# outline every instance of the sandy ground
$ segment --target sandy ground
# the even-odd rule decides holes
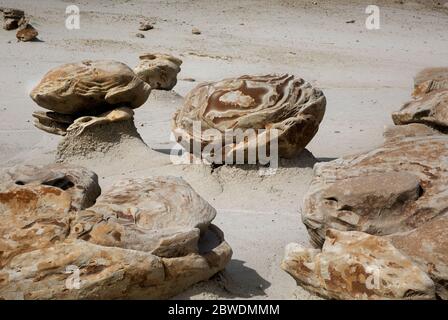
[[[110,164],[100,160],[83,163],[99,174],[103,187],[120,178],[170,174],[182,176],[219,211],[215,223],[223,230],[234,251],[233,259],[226,271],[207,282],[201,283],[179,296],[183,299],[220,298],[285,299],[310,299],[315,298],[295,285],[294,280],[279,268],[285,245],[290,242],[308,243],[308,236],[300,220],[301,201],[312,176],[312,166],[318,161],[327,161],[345,155],[370,149],[381,143],[384,126],[391,124],[390,114],[408,100],[412,86],[412,78],[419,69],[430,66],[446,66],[448,62],[448,7],[445,1],[375,1],[381,10],[381,30],[370,31],[365,28],[365,8],[372,1],[274,1],[268,0],[190,1],[99,0],[95,1],[31,0],[0,0],[0,6],[22,8],[30,15],[32,24],[39,30],[41,42],[17,43],[14,32],[0,30],[0,168],[26,162],[38,164],[52,162],[58,138],[34,129],[30,112],[38,108],[27,95],[34,84],[51,68],[60,64],[85,59],[115,59],[134,66],[142,52],[167,52],[181,57],[184,63],[174,92],[153,92],[148,102],[135,112],[137,127],[146,143],[157,151],[142,155],[130,153]],[[302,77],[324,90],[328,102],[325,118],[317,135],[304,153],[294,160],[282,162],[282,166],[274,176],[260,177],[253,168],[223,167],[216,170],[201,165],[185,166],[172,165],[166,152],[171,146],[169,124],[172,112],[182,103],[182,97],[199,82],[246,74],[282,73],[282,71]],[[81,30],[65,29],[65,7],[75,2],[81,9]],[[136,38],[139,22],[144,17],[155,23],[155,29],[145,32],[145,39]],[[193,26],[203,31],[201,35],[190,34]],[[195,82],[181,80],[193,78]]]

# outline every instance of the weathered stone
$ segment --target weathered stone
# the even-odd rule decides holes
[[[77,210],[85,209],[93,205],[96,199],[100,194],[101,190],[98,184],[98,178],[95,173],[84,168],[76,166],[68,166],[60,164],[52,164],[44,166],[23,165],[5,169],[0,172],[0,192],[4,192],[13,187],[17,188],[31,186],[47,186],[56,188],[58,190],[62,190],[67,193],[70,199],[70,208]]]
[[[130,120],[133,120],[134,113],[132,109],[127,108],[123,107],[124,108],[118,108],[104,113],[97,117],[93,116],[87,116],[81,117],[75,120],[67,129],[67,131],[71,132],[73,131],[75,135],[80,135],[87,128],[104,124]]]
[[[181,178],[167,177],[154,177],[154,178],[126,180],[112,186],[108,191],[98,198],[96,204],[87,211],[81,214],[75,223],[77,227],[73,228],[72,232],[74,236],[80,235],[88,241],[93,243],[155,253],[165,257],[177,256],[180,252],[184,255],[198,250],[197,245],[200,234],[205,232],[216,214],[216,210],[205,201]],[[89,224],[89,228],[84,227]]]
[[[443,132],[448,132],[448,78],[447,81],[447,90],[436,90],[421,96],[415,100],[409,102],[404,105],[401,110],[392,114],[393,121],[396,125],[400,125],[414,123],[421,123],[438,129]]]
[[[327,229],[364,231],[376,235],[386,235],[413,230],[448,211],[448,195],[445,188],[448,183],[448,136],[419,124],[411,124],[393,129],[385,134],[386,140],[383,146],[368,152],[335,160],[327,163],[316,164],[314,168],[315,174],[308,193],[305,197],[302,213],[302,219],[308,230],[313,245],[320,247],[323,243]]]
[[[142,31],[147,31],[153,29],[154,27],[150,22],[146,21],[141,21],[143,22],[140,22],[139,30]]]
[[[38,32],[31,24],[27,23],[26,23],[18,30],[16,36],[18,40],[24,42],[33,41],[37,39],[38,33]]]
[[[134,72],[138,75],[138,77],[150,85],[152,89],[170,90],[177,84],[177,75],[181,70],[182,60],[170,55],[166,54],[155,53],[155,54],[148,53],[140,56],[140,62],[138,66],[134,68]]]
[[[268,151],[274,138],[278,138],[278,153],[280,157],[291,158],[300,153],[316,134],[325,112],[326,101],[322,92],[303,80],[287,75],[267,75],[265,76],[245,76],[214,82],[200,84],[187,95],[183,106],[174,114],[172,122],[172,129],[179,143],[192,153],[196,151],[190,147],[195,144],[200,146],[200,151],[212,144],[218,145],[216,153],[223,152],[223,159],[241,151],[245,155],[266,143]],[[238,131],[255,130],[254,135],[248,135],[242,141],[226,140],[226,132],[230,131]],[[195,123],[200,123],[199,134],[194,132]],[[268,129],[278,129],[278,137],[271,133]],[[221,137],[217,142],[216,134],[206,134],[210,131],[219,133]]]
[[[448,89],[448,67],[442,67],[440,68],[429,68],[425,69],[418,73],[414,80],[414,89],[413,96],[417,98],[425,95],[433,91],[444,89]]]
[[[436,285],[436,292],[439,297],[448,301],[448,239],[447,235],[448,227],[448,217],[445,213],[445,215],[435,219],[413,230],[406,233],[395,234],[388,237],[394,246],[411,259],[424,271],[429,275]]]
[[[435,287],[433,281],[410,259],[404,255],[392,245],[390,241],[385,238],[354,231],[342,232],[329,229],[322,250],[304,248],[297,244],[289,244],[286,249],[285,257],[282,263],[282,268],[286,271],[302,286],[308,290],[323,297],[333,299],[435,299]]]
[[[180,178],[166,178],[157,177],[122,182],[117,184],[99,198],[96,205],[84,211],[73,211],[70,206],[71,198],[69,193],[53,186],[31,184],[14,187],[0,193],[0,251],[0,299],[98,299],[167,298],[180,292],[195,283],[207,279],[224,268],[231,258],[232,250],[224,240],[222,232],[216,227],[210,224],[215,215],[215,210],[194,192],[192,188]]]
[[[128,118],[131,114],[115,110],[108,115],[101,117],[94,117],[88,116],[77,119],[73,124],[68,127],[65,135],[58,145],[56,155],[56,162],[78,162],[79,160],[94,159],[107,159],[115,161],[126,158],[130,153],[139,154],[148,154],[149,147],[144,143],[135,126],[133,118]]]
[[[6,19],[17,19],[17,20],[22,18],[25,16],[25,12],[23,10],[11,8],[3,8],[2,13],[3,11],[3,17]]]
[[[37,111],[31,115],[35,118],[34,123],[35,127],[48,133],[65,136],[67,129],[76,119],[76,117],[69,115],[62,114],[54,112],[49,112]]]
[[[196,35],[200,35],[201,33],[201,32],[198,28],[194,27],[193,29],[192,27],[192,34]]]
[[[56,68],[47,73],[41,81],[32,91],[30,95],[35,102],[42,107],[63,114],[72,114],[78,116],[95,115],[99,115],[107,111],[121,107],[136,108],[142,105],[147,99],[150,93],[150,86],[138,78],[131,69],[124,64],[116,61],[103,60],[99,61],[91,61],[90,60],[79,63],[66,64]]]
[[[70,230],[71,208],[72,199],[69,193],[59,188],[43,185],[29,185],[12,187],[5,191],[0,192],[0,213],[1,217],[0,226],[0,268],[2,268],[16,256],[34,250],[47,247],[64,240]],[[0,280],[0,287],[3,285]]]
[[[3,27],[6,30],[14,30],[22,26],[27,24],[29,22],[25,19],[25,15],[24,11],[17,9],[7,8],[3,8],[2,13],[3,11],[3,16],[4,20]]]

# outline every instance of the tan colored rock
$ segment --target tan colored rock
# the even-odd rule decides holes
[[[414,89],[413,96],[416,98],[423,96],[433,91],[444,89],[448,89],[448,67],[441,67],[439,68],[427,68],[418,73],[414,80]]]
[[[70,200],[70,204],[69,209],[81,210],[89,207],[93,205],[100,194],[101,190],[98,184],[98,177],[94,172],[78,166],[68,166],[60,164],[52,164],[44,166],[23,165],[5,169],[0,171],[0,192],[4,192],[11,188],[18,188],[32,186],[44,186],[53,187],[58,190],[62,190],[67,193]]]
[[[331,299],[435,299],[435,287],[433,282],[424,271],[419,268],[417,264],[403,254],[392,245],[390,241],[383,237],[369,235],[365,233],[353,231],[349,232],[342,232],[334,230],[328,230],[322,250],[305,248],[297,244],[289,244],[286,249],[285,257],[282,263],[282,268],[286,271],[296,280],[299,285],[316,294]]]
[[[392,114],[393,121],[396,125],[400,125],[414,123],[421,123],[438,129],[443,132],[448,131],[448,77],[447,79],[447,89],[443,90],[435,90],[419,97],[415,100],[409,102],[404,105],[401,110]],[[448,76],[448,70],[446,75]]]
[[[177,84],[177,75],[181,70],[182,60],[167,54],[156,53],[154,54],[148,53],[140,56],[140,63],[134,70],[138,77],[150,85],[152,89],[170,90]]]
[[[89,60],[78,63],[66,64],[55,68],[47,73],[41,81],[31,92],[30,96],[41,107],[63,114],[71,114],[79,116],[96,115],[121,107],[136,108],[142,105],[147,99],[150,93],[150,86],[138,78],[129,67],[122,63],[111,60],[106,60],[92,61]]]
[[[180,178],[166,178],[156,177],[119,183],[99,198],[96,205],[84,211],[74,211],[70,209],[71,197],[69,193],[53,186],[29,185],[13,187],[0,194],[0,248],[2,252],[0,259],[0,299],[140,299],[167,298],[179,293],[197,282],[207,279],[224,268],[231,258],[232,250],[224,240],[222,232],[210,223],[216,212],[210,205],[197,195],[191,187]]]
[[[5,191],[0,192],[0,213],[2,218],[0,224],[0,247],[2,254],[0,257],[0,268],[2,268],[10,262],[15,256],[41,248],[47,247],[64,240],[70,229],[70,219],[72,218],[70,194],[61,189],[54,187],[42,185],[30,185],[13,187]]]
[[[411,259],[424,271],[429,275],[436,285],[436,293],[441,299],[448,300],[448,239],[447,235],[448,227],[448,215],[445,215],[435,219],[409,232],[391,235],[389,238],[394,246]]]
[[[181,178],[167,177],[156,177],[152,178],[128,180],[117,183],[101,196],[97,200],[96,204],[84,213],[80,213],[72,232],[73,236],[80,236],[87,241],[107,246],[112,246],[149,252],[166,257],[176,256],[180,253],[184,255],[198,251],[197,244],[201,233],[205,233],[216,214],[216,210],[205,201]]]
[[[315,175],[304,201],[302,219],[308,230],[313,244],[318,247],[322,246],[327,229],[363,231],[375,235],[388,235],[412,230],[446,213],[448,209],[448,195],[445,190],[448,183],[448,136],[419,124],[412,124],[395,128],[385,134],[386,140],[383,146],[368,152],[335,160],[327,163],[316,164],[314,168]]]
[[[31,115],[35,118],[34,123],[35,127],[48,133],[64,136],[66,134],[67,128],[76,120],[75,116],[62,114],[50,111],[48,112],[40,111],[36,111]]]
[[[37,40],[38,32],[31,24],[27,23],[26,23],[18,30],[16,34],[16,38],[20,41],[25,42]]]
[[[192,27],[192,34],[196,35],[200,35],[201,33],[201,32],[198,28],[194,27],[193,29]]]
[[[222,149],[215,152],[223,152],[223,158],[231,156],[239,151],[246,155],[251,151],[261,147],[262,141],[266,141],[266,149],[270,151],[270,145],[274,136],[268,131],[261,130],[278,129],[278,151],[280,157],[291,158],[300,153],[316,134],[325,112],[326,100],[322,92],[302,79],[296,79],[292,76],[286,75],[245,76],[214,82],[200,84],[187,95],[183,106],[174,114],[172,122],[172,129],[179,143],[192,153],[191,145],[198,144],[201,150],[212,143],[216,144]],[[225,140],[226,132],[239,129],[244,133],[248,130],[256,130],[255,135],[248,135],[247,139],[226,144]],[[210,129],[216,129],[222,136],[222,141],[217,140],[215,136],[205,134]],[[200,134],[195,133],[193,129],[195,123],[200,123],[201,127]]]

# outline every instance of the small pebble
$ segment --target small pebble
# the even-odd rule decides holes
[[[201,31],[197,28],[193,28],[192,30],[192,34],[199,35],[201,34]]]
[[[148,22],[141,22],[140,25],[139,30],[142,31],[147,31],[155,28],[154,27],[154,26]]]
[[[143,34],[139,33],[138,34],[137,32],[136,37],[141,38],[145,38],[145,36]]]

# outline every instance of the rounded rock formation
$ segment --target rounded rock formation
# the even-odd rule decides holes
[[[247,76],[200,84],[187,95],[183,106],[174,114],[172,122],[172,129],[180,144],[192,153],[192,144],[198,144],[201,152],[208,145],[212,143],[219,144],[225,157],[241,150],[246,154],[252,149],[260,147],[261,136],[265,135],[266,144],[270,145],[271,137],[266,132],[270,129],[278,129],[278,148],[279,156],[285,158],[292,158],[302,151],[311,140],[317,132],[325,112],[326,100],[322,92],[302,79],[295,79],[293,75],[283,75]],[[226,132],[240,130],[244,131],[255,130],[256,135],[242,141],[235,141],[226,144],[225,139],[217,142],[215,137],[202,134],[209,129],[215,129],[225,137]],[[200,125],[200,132],[194,132],[195,123]]]
[[[170,55],[166,54],[155,53],[155,54],[148,53],[140,56],[140,62],[138,66],[134,68],[134,72],[138,75],[138,77],[150,85],[152,89],[170,90],[177,84],[177,75],[181,70],[182,60]]]

